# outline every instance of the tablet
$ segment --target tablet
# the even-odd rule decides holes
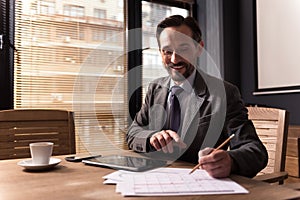
[[[139,172],[137,171],[144,171],[152,169],[159,167],[162,167],[167,165],[167,161],[150,159],[148,158],[139,157],[127,156],[115,155],[111,155],[109,156],[105,156],[83,160],[81,161],[84,163],[89,165],[93,165],[103,167],[126,170]]]

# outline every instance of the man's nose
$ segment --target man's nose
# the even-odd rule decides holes
[[[181,61],[181,56],[179,55],[174,51],[173,50],[171,57],[171,62],[176,64],[177,63]]]

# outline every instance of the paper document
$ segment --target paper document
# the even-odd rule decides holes
[[[232,180],[228,178],[222,179],[217,179],[210,176],[208,174],[205,170],[196,170],[194,173],[190,174],[189,173],[191,169],[183,168],[159,168],[157,169],[145,172],[136,172],[132,173],[124,172],[115,172],[103,178],[108,179],[105,181],[113,181],[117,184],[116,188],[116,192],[120,192],[124,196],[163,196],[186,195],[198,195],[219,194],[223,194],[248,193],[248,191],[244,188]]]

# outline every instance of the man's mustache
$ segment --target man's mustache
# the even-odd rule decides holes
[[[187,66],[187,63],[183,62],[180,62],[175,64],[173,63],[167,64],[167,67],[171,67],[170,68],[174,67],[183,66]]]

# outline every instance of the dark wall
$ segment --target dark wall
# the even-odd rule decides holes
[[[225,80],[230,82],[234,84],[239,87],[240,85],[240,71],[239,48],[240,44],[239,33],[239,0],[197,0],[197,7],[198,21],[202,30],[205,47],[208,52],[213,59],[220,59],[220,72]],[[217,41],[211,41],[214,40],[221,40],[220,43]],[[220,55],[215,55],[220,51]],[[211,45],[206,45],[209,43]],[[215,63],[219,63],[218,61]]]
[[[12,27],[13,21],[13,5],[10,5],[15,1],[0,1],[0,33],[3,37],[2,44],[2,48],[0,48],[0,95],[1,93],[0,100],[0,110],[9,109],[13,107],[13,58],[14,54],[12,46],[13,42],[13,25]]]
[[[279,94],[267,95],[261,95],[255,96],[252,94],[256,88],[256,68],[257,64],[256,47],[256,43],[255,8],[255,0],[243,0],[239,2],[239,21],[240,33],[240,62],[241,82],[240,87],[243,98],[246,103],[253,104],[258,104],[286,109],[290,112],[290,124],[296,125],[300,125],[300,93]],[[284,43],[284,40],[280,41]],[[300,79],[300,73],[299,76]]]
[[[240,0],[223,0],[222,5],[222,13],[221,22],[223,25],[223,52],[224,74],[223,76],[225,80],[230,82],[234,84],[240,88],[241,83],[240,70],[240,60],[239,43],[240,39],[239,30],[239,4]]]

